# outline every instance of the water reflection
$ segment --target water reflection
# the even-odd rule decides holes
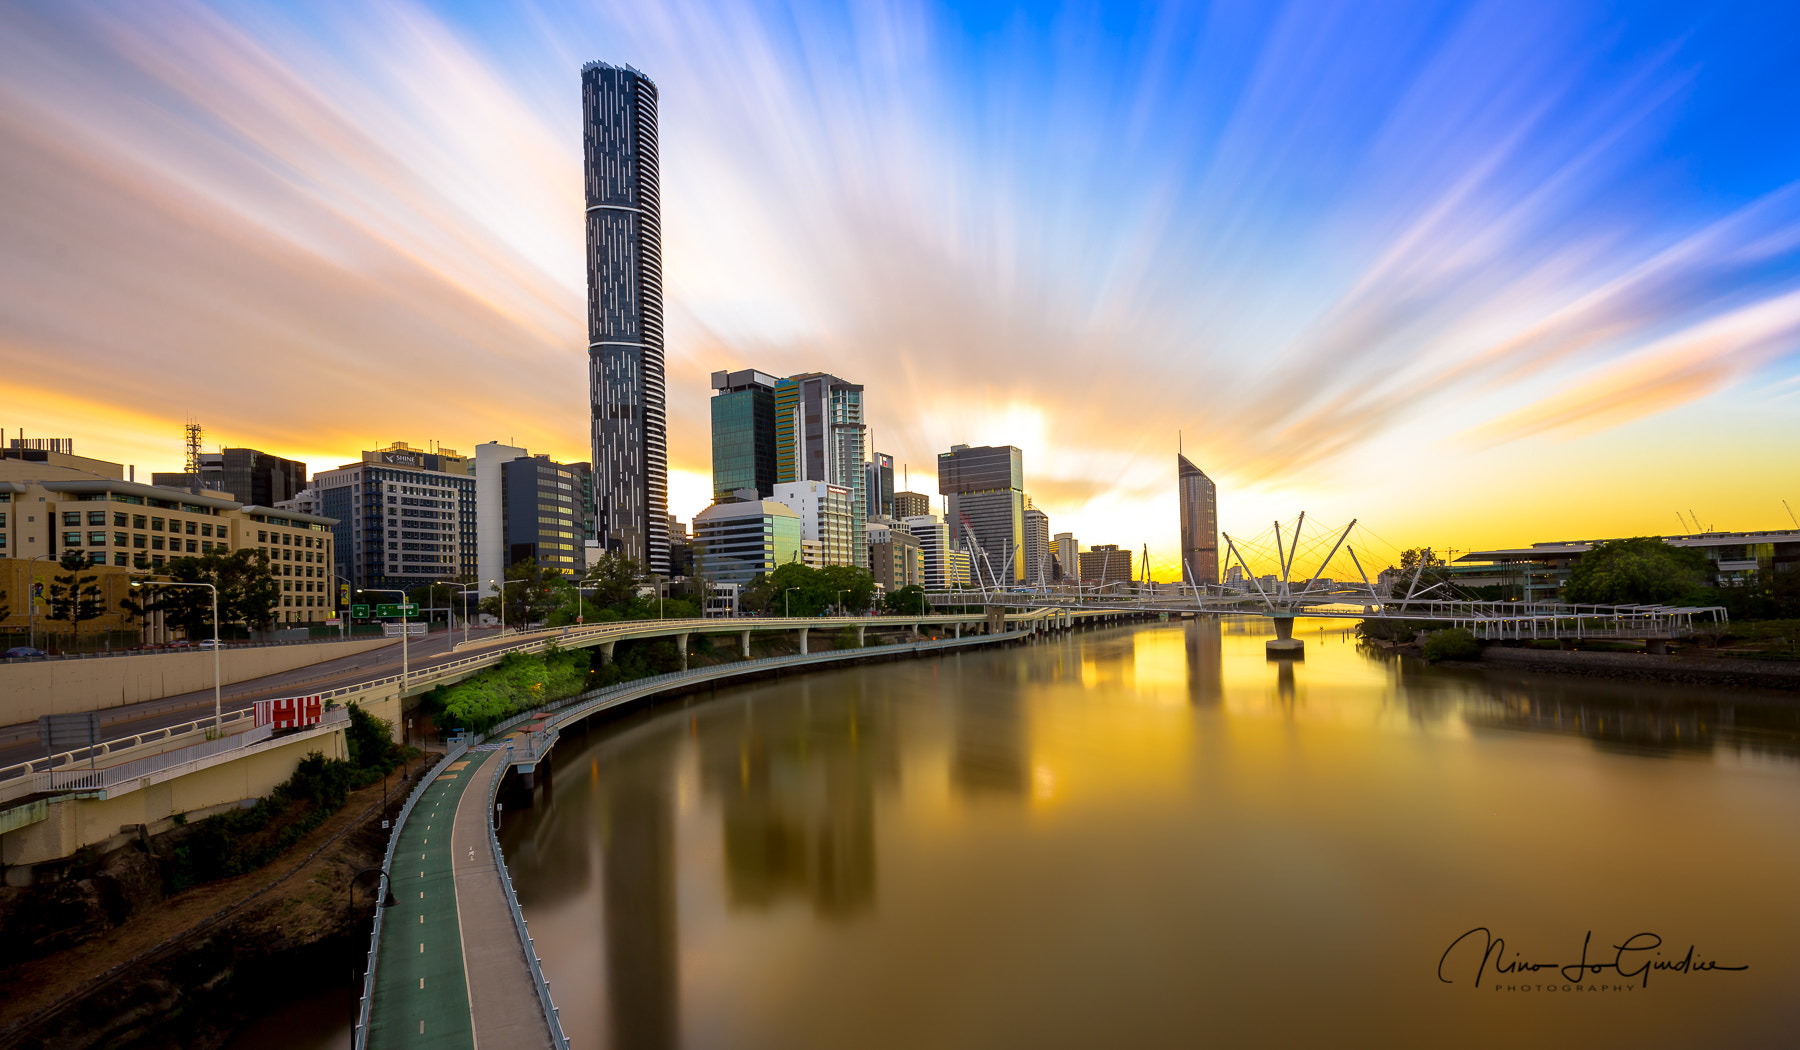
[[[1788,992],[1800,968],[1777,932],[1800,921],[1789,887],[1800,877],[1800,709],[1787,697],[1505,672],[1447,671],[1358,649],[1340,623],[1300,624],[1305,660],[1265,660],[1263,621],[1198,620],[1053,637],[1027,646],[760,682],[565,738],[533,808],[510,815],[502,837],[574,1045],[621,1048],[1332,1044],[1345,1031],[1384,1031],[1393,1045],[1425,1042],[1452,1026],[1476,1046],[1580,1037],[1586,1045],[1755,1044],[1741,1035],[1800,1021]],[[1445,996],[1428,969],[1451,936],[1484,922],[1545,940],[1649,923],[1754,960],[1756,979],[1735,986],[1684,984],[1678,1009],[1550,1012]]]

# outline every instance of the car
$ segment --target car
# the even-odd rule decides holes
[[[187,640],[174,640],[162,644],[162,648],[175,650],[193,648],[193,643]]]
[[[0,658],[9,659],[41,659],[46,658],[48,654],[43,650],[28,646],[12,647],[1,654]]]
[[[223,640],[215,640],[210,638],[202,640],[197,643],[197,647],[201,649],[225,648],[230,644]]]

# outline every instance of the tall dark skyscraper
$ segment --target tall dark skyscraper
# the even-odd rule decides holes
[[[990,584],[1006,585],[1027,579],[1024,545],[1022,451],[1012,446],[955,446],[948,452],[938,454],[939,489],[944,499],[952,546],[969,551],[974,570]]]
[[[762,500],[770,497],[777,482],[776,463],[775,391],[779,378],[750,369],[713,372],[710,383],[716,392],[711,401],[714,501],[729,500],[738,490],[755,489]]]
[[[591,61],[582,68],[585,163],[590,385],[596,539],[604,549],[620,551],[660,573],[668,573],[667,464],[656,86],[637,70]]]
[[[1217,497],[1215,483],[1182,455],[1178,455],[1178,481],[1183,581],[1190,584],[1219,584],[1219,569],[1217,539]]]

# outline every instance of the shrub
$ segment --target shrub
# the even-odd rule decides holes
[[[1423,647],[1426,658],[1433,662],[1448,659],[1457,660],[1478,659],[1480,652],[1480,645],[1471,632],[1462,628],[1451,628],[1432,632],[1427,635]]]

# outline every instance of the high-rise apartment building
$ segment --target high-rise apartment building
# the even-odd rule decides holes
[[[921,584],[920,541],[901,524],[890,522],[876,523],[871,521],[867,531],[870,553],[870,570],[876,581],[889,595],[902,587]]]
[[[809,373],[784,379],[777,385],[775,407],[777,462],[777,482],[820,481],[850,489],[852,505],[852,555],[856,566],[867,568],[865,523],[868,515],[866,463],[866,425],[864,421],[863,387],[827,374]]]
[[[476,478],[468,472],[468,459],[446,449],[428,453],[397,442],[388,448],[363,453],[362,461],[319,473],[313,480],[323,514],[334,519],[337,575],[355,589],[408,589],[439,580],[470,580],[477,572]]]
[[[876,452],[866,465],[867,519],[894,517],[894,480],[893,459],[891,455]]]
[[[774,488],[772,499],[794,511],[802,523],[802,541],[817,553],[807,564],[815,566],[856,564],[851,547],[853,540],[853,513],[850,489],[820,481],[779,482]]]
[[[1053,557],[1047,514],[1034,506],[1027,495],[1022,516],[1023,528],[1023,538],[1022,545],[1025,564],[1025,578],[1029,583],[1040,586],[1050,583],[1055,577],[1050,564]]]
[[[582,67],[591,416],[597,541],[602,549],[621,551],[657,573],[668,573],[666,427],[656,86],[637,70],[591,61]]]
[[[1079,554],[1081,580],[1085,585],[1122,583],[1129,584],[1134,580],[1133,562],[1134,554],[1131,550],[1122,550],[1116,545],[1097,545]]]
[[[907,518],[930,515],[929,498],[926,494],[907,491],[893,493],[894,505],[890,514],[893,518],[903,520]]]
[[[1217,494],[1214,482],[1182,455],[1178,454],[1178,488],[1179,492],[1182,566],[1182,578],[1187,584],[1219,584],[1219,568],[1217,534]]]
[[[711,416],[714,501],[732,500],[737,491],[755,489],[760,498],[769,498],[776,483],[775,390],[779,378],[752,369],[712,372],[711,385],[716,392],[710,401]]]
[[[922,585],[928,590],[944,590],[952,585],[951,550],[948,527],[934,515],[918,515],[904,518],[901,525],[918,540]]]
[[[992,586],[1026,580],[1026,559],[1023,552],[1024,504],[1022,453],[1016,446],[978,447],[959,445],[938,456],[939,489],[944,498],[952,546],[968,551],[974,576]]]
[[[1080,580],[1079,544],[1072,533],[1061,533],[1055,535],[1053,542],[1056,557],[1061,569],[1063,580]]]

